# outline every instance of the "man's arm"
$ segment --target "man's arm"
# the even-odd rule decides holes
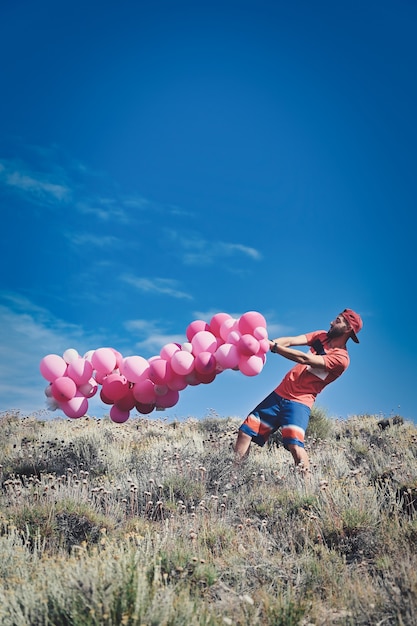
[[[300,364],[326,369],[325,361],[321,355],[314,354],[310,352],[305,353],[300,350],[295,350],[290,347],[293,346],[299,346],[308,345],[307,338],[305,334],[292,337],[281,337],[274,340],[270,341],[270,350],[290,360]]]

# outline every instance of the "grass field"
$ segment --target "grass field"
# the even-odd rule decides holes
[[[308,430],[307,447],[312,465],[308,479],[294,466],[291,455],[280,446],[279,437],[263,450],[254,446],[232,489],[226,489],[234,471],[232,448],[239,422],[210,414],[206,419],[169,422],[161,418],[134,418],[121,425],[93,418],[45,420],[17,413],[0,415],[0,625],[5,626],[131,626],[258,625],[282,626],[369,625],[415,625],[417,618],[417,427],[412,423],[389,419],[389,427],[381,429],[380,416],[356,416],[342,422],[328,418],[324,411],[315,410]]]

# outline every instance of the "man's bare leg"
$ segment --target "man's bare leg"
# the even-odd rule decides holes
[[[237,478],[237,472],[239,467],[244,460],[248,457],[252,438],[245,433],[239,430],[237,438],[234,447],[234,461],[232,467],[232,472],[231,481],[224,487],[227,489],[231,489],[236,484]]]
[[[252,441],[252,437],[249,435],[239,430],[236,442],[234,447],[235,457],[235,465],[238,464],[246,458],[249,454],[251,441]]]
[[[293,444],[289,444],[287,447],[291,453],[293,457],[294,461],[297,466],[300,465],[302,466],[302,470],[307,477],[309,470],[309,466],[310,464],[308,455],[304,448],[300,446]]]

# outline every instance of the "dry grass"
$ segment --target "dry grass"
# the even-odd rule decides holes
[[[138,418],[119,426],[105,419],[46,420],[7,414],[0,415],[0,623],[5,626],[103,626],[286,625],[413,625],[417,611],[417,429],[413,423],[398,423],[381,431],[376,416],[358,416],[343,422],[331,421],[319,410],[311,421],[307,443],[313,469],[307,482],[294,467],[290,455],[276,442],[264,449],[254,448],[246,464],[241,468],[235,489],[225,490],[232,474],[232,445],[239,422],[215,417],[172,423],[162,420]]]

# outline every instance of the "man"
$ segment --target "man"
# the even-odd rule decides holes
[[[240,427],[234,450],[238,462],[249,454],[250,445],[252,441],[261,446],[265,444],[269,436],[279,428],[281,429],[284,447],[291,452],[296,465],[301,464],[306,472],[309,467],[309,459],[304,447],[304,438],[308,423],[311,409],[318,393],[327,385],[339,377],[349,366],[349,356],[345,345],[350,337],[354,342],[359,343],[357,336],[363,325],[361,317],[351,309],[346,309],[331,322],[329,331],[317,331],[292,337],[281,337],[270,341],[270,351],[297,363],[286,375],[278,387],[251,412]],[[306,353],[291,346],[310,346],[310,351]]]

